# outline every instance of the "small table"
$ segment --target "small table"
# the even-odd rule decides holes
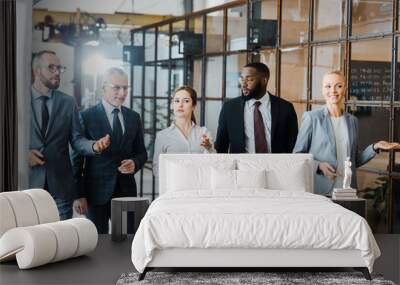
[[[113,198],[111,202],[111,213],[112,235],[112,241],[122,241],[126,239],[126,233],[123,233],[123,218],[123,212],[134,212],[134,233],[135,233],[150,204],[150,199],[141,197],[121,197],[117,198]]]
[[[333,202],[338,204],[345,208],[354,212],[364,218],[366,217],[366,200],[362,198],[357,198],[353,199],[331,199]]]

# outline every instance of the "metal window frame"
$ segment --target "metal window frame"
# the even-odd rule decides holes
[[[343,0],[345,21],[339,24],[344,31],[340,33],[339,38],[324,40],[314,40],[314,17],[317,7],[316,0],[307,0],[309,6],[307,32],[308,36],[305,42],[282,45],[282,20],[283,0],[276,0],[277,30],[277,43],[275,47],[263,48],[252,50],[249,43],[250,23],[253,18],[253,3],[267,0],[238,0],[214,7],[172,18],[156,23],[131,30],[131,44],[133,44],[133,34],[140,31],[143,35],[143,45],[145,45],[146,31],[152,28],[157,28],[169,24],[169,38],[170,42],[168,62],[168,88],[171,89],[171,76],[172,62],[176,60],[184,60],[184,83],[192,82],[193,60],[201,60],[201,83],[199,100],[200,110],[200,124],[205,125],[206,101],[226,101],[226,72],[227,56],[234,54],[241,54],[246,53],[247,62],[254,59],[255,55],[265,50],[275,50],[275,79],[276,95],[281,97],[281,75],[282,51],[287,48],[301,47],[307,49],[307,100],[291,100],[295,103],[306,103],[306,110],[311,110],[312,104],[321,103],[319,99],[313,99],[312,94],[313,58],[314,48],[327,45],[338,45],[343,53],[340,57],[340,66],[349,83],[350,76],[352,43],[376,39],[391,38],[392,42],[391,61],[391,94],[390,101],[349,101],[349,89],[346,95],[346,108],[353,106],[386,107],[390,109],[389,122],[389,140],[395,139],[396,110],[400,109],[400,98],[395,98],[400,82],[396,82],[396,76],[399,72],[398,67],[398,53],[400,36],[399,21],[399,0],[392,0],[392,30],[381,33],[374,33],[362,35],[352,35],[352,24],[353,0]],[[189,21],[197,17],[202,17],[203,46],[201,54],[177,59],[171,58],[171,38],[174,23],[185,20],[185,31],[189,31]],[[247,5],[247,45],[245,50],[235,51],[229,51],[227,46],[228,40],[228,8],[237,7]],[[206,51],[207,41],[207,15],[216,11],[223,11],[223,48],[222,52],[210,52]],[[222,88],[221,97],[215,98],[206,97],[207,92],[206,87],[207,59],[214,56],[222,56]],[[395,172],[395,154],[392,150],[389,155],[389,168],[386,172],[376,169],[364,170],[373,173],[388,175],[390,183],[388,214],[387,232],[391,232],[394,219],[393,210],[393,179],[400,179],[400,172]],[[156,93],[157,63],[162,62],[154,58],[155,70],[154,94],[150,98],[154,99],[154,110],[156,110],[156,99],[167,99],[163,97],[158,97]],[[141,113],[144,117],[144,99],[149,97],[133,97],[133,89],[131,95],[131,106],[134,100],[142,99]],[[141,174],[140,195],[143,196],[143,170]],[[153,118],[153,130],[156,131],[156,116],[154,111]],[[145,62],[143,66],[142,79],[145,83]],[[168,123],[170,123],[171,111],[169,107],[168,112]],[[152,197],[155,198],[154,183],[153,177]],[[131,68],[131,81],[134,77],[134,72]],[[159,39],[156,34],[155,40],[156,46]],[[142,84],[142,95],[144,95],[144,84]],[[168,95],[169,104],[171,99]],[[154,52],[157,53],[157,46]]]

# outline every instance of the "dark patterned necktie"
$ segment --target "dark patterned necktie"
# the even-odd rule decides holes
[[[116,108],[112,111],[113,117],[113,129],[111,141],[111,144],[114,144],[114,146],[120,146],[122,138],[123,133],[122,128],[122,126],[118,115],[120,111],[120,110]]]
[[[255,149],[256,153],[268,153],[268,149],[265,132],[265,129],[262,116],[259,107],[261,103],[262,102],[256,101],[254,104],[254,129]]]
[[[43,138],[45,135],[47,130],[49,119],[49,111],[47,106],[47,102],[49,98],[48,96],[40,96],[41,102],[42,100],[41,117],[42,121],[41,122],[41,131]]]

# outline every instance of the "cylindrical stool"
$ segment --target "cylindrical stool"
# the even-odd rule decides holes
[[[146,198],[138,197],[122,197],[118,198],[113,198],[111,202],[111,213],[112,235],[112,241],[122,241],[126,239],[126,234],[122,232],[123,225],[122,222],[122,218],[123,212],[134,212],[134,234],[139,226],[141,220],[144,216],[150,204],[150,199]]]

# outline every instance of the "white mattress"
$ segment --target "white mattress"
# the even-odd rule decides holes
[[[324,197],[306,192],[269,190],[265,189],[248,189],[237,191],[223,191],[216,193],[210,193],[194,191],[174,192],[167,193],[155,200],[151,205],[142,221],[134,238],[132,246],[132,262],[140,273],[152,259],[156,249],[179,248],[258,248],[281,249],[333,249],[360,250],[363,260],[371,272],[374,261],[381,254],[366,220],[354,213],[341,207]]]

